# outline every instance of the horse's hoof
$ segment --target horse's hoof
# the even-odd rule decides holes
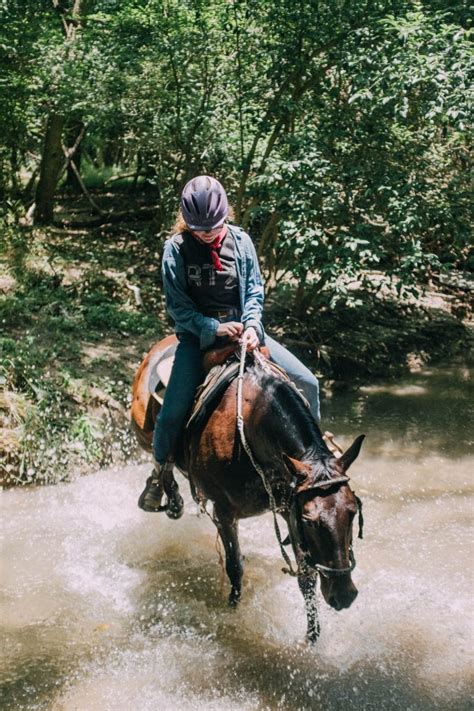
[[[176,520],[181,518],[184,512],[184,501],[181,496],[178,494],[168,501],[166,508],[166,514],[169,519]]]
[[[229,595],[228,602],[229,606],[233,608],[236,608],[240,602],[241,598],[241,593],[238,591],[232,591]]]

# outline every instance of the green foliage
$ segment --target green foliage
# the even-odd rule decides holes
[[[121,360],[131,338],[139,351],[161,336],[166,324],[157,318],[161,296],[156,279],[161,239],[174,221],[180,191],[187,178],[204,171],[222,179],[235,207],[237,221],[251,232],[276,301],[281,295],[285,314],[272,314],[298,342],[304,324],[312,344],[326,343],[330,375],[384,373],[393,361],[403,364],[412,345],[422,351],[433,336],[426,317],[408,328],[403,307],[364,292],[397,288],[399,295],[409,295],[441,269],[472,269],[470,167],[472,112],[472,57],[468,4],[443,0],[227,0],[0,0],[0,231],[2,267],[0,380],[8,396],[0,402],[1,416],[12,439],[10,464],[24,482],[66,476],[67,464],[111,462],[116,447],[126,454],[130,446],[123,417],[109,417],[115,399],[125,405],[123,385],[131,375]],[[80,172],[97,203],[113,211],[131,208],[128,198],[140,196],[158,207],[156,218],[146,226],[114,225],[117,231],[41,232],[26,226],[41,167],[49,163],[52,186],[63,185],[58,175],[63,158],[58,140],[44,141],[48,119],[62,130],[62,143],[70,148],[82,133]],[[127,282],[141,283],[148,309],[137,309]],[[462,339],[452,323],[445,323],[448,345]],[[119,185],[130,192],[117,203],[112,193]],[[369,338],[378,340],[375,354]],[[352,355],[347,353],[350,328]]]
[[[0,354],[1,358],[0,379],[5,397],[0,399],[0,412],[4,424],[18,433],[18,445],[11,456],[5,460],[6,452],[2,452],[0,466],[3,482],[8,483],[11,475],[22,483],[52,483],[66,479],[73,468],[79,470],[86,465],[104,466],[119,458],[127,457],[134,446],[125,418],[107,406],[107,391],[112,392],[116,387],[111,375],[102,377],[103,406],[99,408],[92,402],[90,381],[86,378],[73,377],[74,368],[66,366],[67,370],[56,369],[50,353],[45,353],[41,336],[37,333],[24,336],[20,341],[0,337]]]
[[[468,264],[470,213],[469,174],[472,68],[468,16],[462,3],[403,0],[279,1],[183,2],[176,0],[65,0],[60,3],[4,0],[0,10],[0,61],[7,77],[0,85],[5,111],[0,127],[5,145],[0,150],[2,192],[19,196],[26,179],[39,165],[46,114],[56,112],[66,116],[66,132],[79,121],[86,127],[83,149],[92,185],[114,173],[136,174],[132,185],[153,195],[159,204],[158,227],[164,231],[172,224],[182,184],[193,174],[206,171],[221,177],[235,204],[238,220],[253,231],[267,273],[274,278],[285,273],[299,281],[312,297],[324,302],[345,298],[347,282],[375,268],[409,288],[442,265],[465,268]],[[104,309],[96,318],[108,318]]]
[[[117,257],[99,244],[90,246],[89,261],[64,261],[61,256],[64,236],[10,225],[3,233],[2,268],[4,293],[0,297],[0,436],[2,443],[0,474],[3,482],[51,482],[67,478],[72,469],[79,470],[87,465],[102,466],[127,457],[135,446],[126,415],[128,404],[130,367],[122,354],[135,341],[138,354],[161,336],[161,328],[155,311],[138,310],[130,300],[130,291],[124,287],[121,273],[117,268]],[[102,272],[108,265],[111,277]]]

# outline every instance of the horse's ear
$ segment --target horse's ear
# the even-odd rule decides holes
[[[298,482],[300,482],[306,479],[312,468],[309,465],[291,457],[283,453],[283,459],[291,475],[292,480],[294,476]]]
[[[365,439],[365,435],[361,435],[356,438],[352,444],[341,456],[337,461],[341,468],[344,473],[346,472],[358,456],[364,439]]]

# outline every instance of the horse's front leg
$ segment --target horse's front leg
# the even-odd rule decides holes
[[[297,540],[293,539],[290,532],[289,538],[291,541],[298,569],[298,573],[297,578],[299,587],[304,599],[307,619],[307,627],[306,640],[312,644],[316,643],[320,633],[320,627],[317,603],[316,589],[317,583],[317,574],[304,573],[305,567],[305,556]],[[291,533],[289,514],[282,514],[290,531]]]
[[[235,607],[239,603],[241,595],[241,582],[243,574],[243,568],[238,535],[238,521],[234,513],[227,508],[216,503],[214,506],[214,515],[213,519],[224,546],[226,559],[226,571],[231,584],[231,591],[229,597],[229,605]]]
[[[317,641],[320,631],[320,626],[317,605],[316,589],[317,577],[316,575],[310,575],[298,574],[298,584],[304,599],[307,618],[307,632],[306,637],[309,643],[313,644]]]
[[[161,480],[163,488],[168,500],[166,510],[166,515],[172,519],[178,519],[184,514],[184,502],[179,492],[179,487],[174,477],[173,470],[173,462],[166,462],[161,471]]]

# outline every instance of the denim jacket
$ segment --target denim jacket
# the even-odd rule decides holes
[[[195,303],[188,294],[184,260],[174,235],[165,242],[162,264],[162,273],[167,309],[174,321],[176,333],[190,333],[199,338],[201,351],[213,346],[216,336],[216,332],[220,322],[216,319],[205,316],[198,311]],[[255,248],[249,235],[240,228],[228,225],[235,242],[236,269],[239,283],[239,290],[242,315],[241,320],[245,328],[253,325],[262,343],[264,340],[264,332],[261,320],[264,296],[264,289]]]

